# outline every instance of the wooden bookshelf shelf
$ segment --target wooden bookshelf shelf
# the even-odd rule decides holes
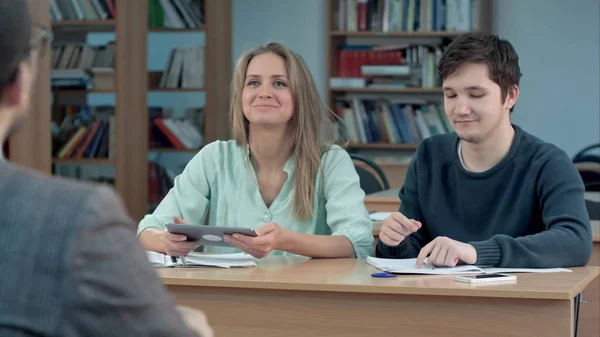
[[[150,32],[170,32],[174,33],[185,32],[203,32],[206,30],[204,25],[200,27],[192,28],[177,29],[179,28],[158,27],[152,27],[147,30]]]
[[[159,87],[160,82],[163,72],[161,71],[148,71],[148,91],[157,92],[201,92],[205,91],[205,88],[163,88]]]
[[[149,148],[148,152],[157,152],[166,153],[164,152],[175,153],[179,152],[182,153],[196,153],[201,150],[199,149],[185,149],[167,148]]]
[[[385,149],[394,150],[416,150],[418,145],[419,144],[400,144],[378,143],[349,143],[346,147],[349,149],[376,149],[387,150]]]
[[[149,88],[148,91],[155,92],[202,92],[205,90],[202,88]]]
[[[52,28],[56,30],[65,31],[86,31],[101,32],[114,31],[116,22],[113,18],[108,20],[75,20],[53,21],[51,23]]]
[[[53,158],[52,162],[55,164],[67,164],[65,163],[72,164],[114,164],[114,160],[113,159],[103,158],[67,158],[63,159]]]
[[[91,89],[87,90],[83,89],[53,89],[52,92],[56,94],[78,94],[85,95],[83,94],[102,93],[115,93],[114,89]]]
[[[396,93],[425,94],[439,94],[442,92],[442,88],[372,88],[368,87],[360,88],[349,87],[341,88],[330,88],[328,89],[332,92],[345,92],[368,93]]]
[[[330,36],[351,37],[430,37],[434,38],[453,37],[457,36],[464,32],[452,31],[427,31],[405,32],[386,32],[364,31],[349,32],[345,31],[330,31]]]

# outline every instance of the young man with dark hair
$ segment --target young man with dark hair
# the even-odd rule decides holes
[[[411,161],[404,184],[399,193],[400,209],[384,221],[376,251],[378,258],[416,258],[417,267],[421,267],[424,259],[434,266],[455,266],[459,264],[476,264],[481,266],[539,268],[578,266],[586,265],[591,255],[592,245],[591,225],[584,201],[584,185],[576,168],[566,153],[557,147],[539,139],[511,123],[510,116],[519,96],[519,81],[521,76],[517,53],[509,42],[482,31],[458,36],[445,50],[438,64],[438,71],[443,83],[445,112],[456,132],[433,136],[422,141]]]
[[[148,260],[135,235],[136,224],[127,216],[121,201],[111,189],[47,176],[12,164],[0,157],[0,265],[0,336],[213,336],[202,312],[186,308],[177,311]],[[26,117],[32,84],[35,79],[38,52],[45,47],[51,34],[47,29],[32,24],[26,0],[0,0],[0,145],[14,132]]]

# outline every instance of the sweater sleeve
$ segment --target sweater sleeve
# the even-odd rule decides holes
[[[431,239],[427,229],[421,209],[418,192],[418,183],[417,164],[418,152],[412,159],[407,172],[404,183],[399,192],[400,206],[398,211],[408,218],[422,222],[422,227],[417,231],[406,237],[403,242],[396,246],[388,246],[379,239],[376,249],[376,256],[383,258],[395,258],[399,259],[406,258],[413,258],[417,257],[422,247],[428,243]]]
[[[546,227],[544,231],[531,235],[514,238],[506,235],[498,234],[484,241],[470,243],[476,248],[478,256],[477,264],[483,266],[489,266],[521,268],[545,268],[579,266],[587,264],[590,258],[592,249],[592,237],[590,220],[586,209],[584,197],[584,186],[579,173],[567,155],[563,151],[556,149],[549,152],[545,163],[541,165],[537,178],[536,190],[543,221]]]

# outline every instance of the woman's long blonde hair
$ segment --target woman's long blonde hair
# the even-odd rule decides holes
[[[321,156],[333,143],[334,118],[336,117],[321,100],[312,75],[302,57],[280,43],[271,42],[248,51],[240,57],[236,65],[231,87],[231,96],[229,113],[232,119],[232,131],[238,145],[248,145],[249,133],[249,121],[245,118],[242,108],[242,94],[247,68],[250,62],[255,56],[267,53],[272,53],[279,56],[284,60],[294,103],[293,114],[290,123],[292,134],[291,140],[295,167],[293,187],[293,212],[296,217],[303,220],[311,218],[313,214],[313,208],[316,174],[321,168]]]

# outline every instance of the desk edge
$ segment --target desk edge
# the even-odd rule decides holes
[[[165,277],[159,275],[164,286],[172,286],[225,288],[273,290],[288,291],[304,291],[363,294],[433,296],[494,298],[521,299],[534,299],[567,300],[571,299],[577,294],[581,292],[596,278],[600,275],[600,267],[587,266],[582,268],[591,268],[592,272],[588,274],[586,278],[569,291],[546,291],[542,292],[533,290],[497,291],[491,293],[492,289],[480,288],[476,289],[470,288],[464,288],[454,289],[429,287],[425,288],[413,287],[387,287],[372,285],[317,284],[309,283],[284,282],[241,280],[233,280]]]

